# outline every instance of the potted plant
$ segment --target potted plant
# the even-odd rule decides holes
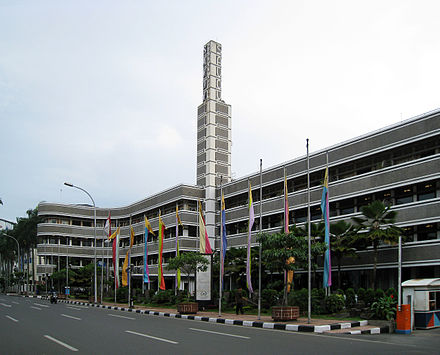
[[[206,271],[208,267],[209,261],[202,255],[198,253],[194,252],[183,252],[179,255],[169,260],[167,267],[168,270],[175,270],[180,269],[186,276],[188,280],[191,274],[197,275],[196,274],[197,271]],[[183,301],[177,304],[177,311],[182,314],[194,314],[198,312],[198,303],[192,300],[188,290],[186,293],[186,296]]]
[[[289,233],[280,232],[272,234],[264,233],[258,236],[258,241],[262,243],[262,258],[264,262],[269,269],[283,273],[291,270],[293,271],[299,268],[306,268],[308,256],[308,246],[307,239],[298,233],[293,232]],[[281,305],[272,307],[272,318],[276,321],[284,321],[298,319],[300,311],[298,306],[287,306],[287,281],[284,285],[284,291]],[[322,255],[325,250],[325,243],[315,241],[312,245],[312,255]]]

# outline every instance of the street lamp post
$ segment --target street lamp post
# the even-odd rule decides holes
[[[84,192],[89,196],[92,201],[94,210],[94,303],[97,303],[97,274],[96,255],[96,206],[94,201],[91,195],[84,189],[80,187],[74,185],[70,183],[65,182],[64,185],[78,189]]]

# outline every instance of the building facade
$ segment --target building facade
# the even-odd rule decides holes
[[[197,186],[180,185],[121,208],[97,208],[97,238],[96,247],[98,259],[105,258],[111,270],[111,249],[103,240],[103,227],[110,211],[112,219],[112,228],[121,227],[121,265],[128,245],[130,219],[135,231],[135,242],[132,254],[134,278],[141,282],[143,259],[144,214],[148,218],[157,232],[159,210],[167,228],[164,243],[164,263],[175,255],[175,210],[178,205],[183,226],[178,227],[181,251],[198,251],[197,220],[197,203],[202,200],[211,245],[219,249],[220,221],[220,184],[225,196],[228,248],[242,248],[247,246],[248,200],[248,182],[252,182],[255,216],[262,215],[262,231],[277,232],[283,227],[284,179],[286,174],[291,225],[302,226],[307,223],[307,158],[303,156],[263,170],[262,177],[262,200],[260,205],[260,172],[231,181],[231,107],[221,100],[221,44],[210,40],[204,47],[203,103],[198,107],[197,124]],[[323,177],[328,155],[330,206],[330,223],[342,220],[350,221],[352,217],[360,215],[360,208],[375,200],[386,201],[397,213],[397,225],[404,230],[407,240],[403,248],[403,280],[421,277],[440,277],[440,110],[435,110],[310,154],[311,223],[319,222],[321,218],[320,203]],[[93,219],[93,207],[85,205],[67,205],[43,202],[37,208],[44,221],[38,227],[38,278],[70,265],[78,268],[93,261],[95,245]],[[342,278],[343,286],[368,287],[373,267],[372,248],[357,252],[359,257],[343,259]],[[378,267],[378,287],[397,287],[397,246],[380,245]],[[149,270],[155,287],[157,278],[158,242],[156,237],[148,236]],[[165,270],[166,287],[172,287],[174,272]],[[260,229],[257,217],[252,232],[252,244],[256,246],[256,236]],[[185,287],[193,288],[192,280],[184,280]],[[301,285],[305,280],[298,271],[297,282]],[[257,162],[260,157],[249,157]],[[322,275],[322,267],[317,274]]]

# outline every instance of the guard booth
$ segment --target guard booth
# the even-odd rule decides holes
[[[408,280],[402,283],[402,304],[406,304],[411,305],[411,320],[412,328],[425,329],[440,327],[440,278],[435,278],[431,279],[414,279]]]

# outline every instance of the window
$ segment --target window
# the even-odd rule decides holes
[[[414,241],[414,227],[406,227],[402,228],[403,235],[405,240],[405,242],[410,242]]]
[[[437,197],[436,196],[435,181],[430,181],[432,182],[428,182],[422,183],[417,185],[416,190],[417,188],[417,201],[421,201],[429,199]]]
[[[344,215],[354,213],[354,199],[346,199],[348,200],[343,200],[339,202],[340,215]]]
[[[413,196],[412,187],[408,186],[407,187],[399,188],[395,190],[395,200],[397,205],[399,204],[403,204],[413,202]]]
[[[437,239],[437,226],[434,224],[429,224],[425,225],[421,225],[417,226],[417,240],[419,241],[428,240],[432,240]]]
[[[429,292],[429,310],[431,311],[440,309],[440,291],[432,291],[434,292]]]

